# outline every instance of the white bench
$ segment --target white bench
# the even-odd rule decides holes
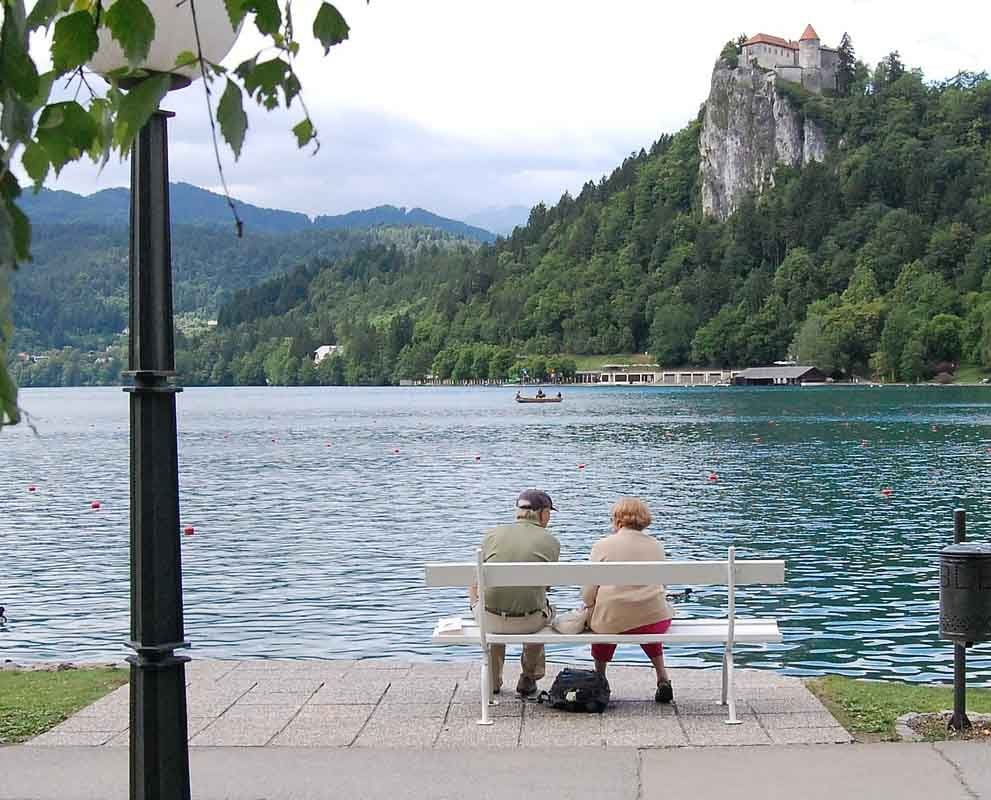
[[[441,645],[472,644],[481,646],[481,725],[492,724],[488,706],[493,703],[487,655],[488,644],[558,643],[602,643],[635,644],[658,642],[665,644],[723,644],[722,675],[722,704],[728,706],[727,724],[738,724],[733,679],[733,649],[736,644],[763,644],[783,641],[776,619],[737,619],[735,608],[736,586],[785,583],[785,564],[783,560],[735,560],[735,548],[730,546],[726,561],[598,562],[544,562],[484,563],[480,549],[476,551],[476,563],[430,563],[424,568],[427,587],[467,587],[476,583],[482,598],[486,588],[516,586],[607,585],[724,585],[728,587],[727,616],[722,619],[676,617],[666,633],[627,635],[584,633],[572,635],[558,633],[549,626],[534,634],[491,634],[472,617],[462,618],[460,631],[440,632],[435,625],[432,642]]]

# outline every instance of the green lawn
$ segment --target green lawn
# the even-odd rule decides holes
[[[641,353],[625,353],[623,354],[595,355],[570,355],[564,356],[574,360],[579,371],[586,371],[600,368],[606,364],[642,364],[655,363],[652,356]]]
[[[898,717],[911,712],[924,713],[953,709],[952,686],[915,685],[898,682],[870,681],[833,676],[809,680],[807,684],[843,726],[859,739],[875,741],[895,739],[894,723]],[[967,712],[991,713],[991,689],[968,689],[967,696]]]
[[[24,671],[0,672],[0,745],[25,741],[42,733],[61,722],[80,709],[88,705],[128,681],[128,670],[100,668],[85,668],[60,671]]]
[[[954,375],[954,382],[959,383],[978,383],[985,378],[991,376],[991,372],[983,367],[976,365],[965,364],[960,366]]]

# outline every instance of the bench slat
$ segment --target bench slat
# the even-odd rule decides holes
[[[485,581],[488,587],[516,586],[601,585],[726,585],[728,578],[727,561],[664,561],[660,562],[558,562],[551,563],[531,562],[511,562],[485,564]],[[781,560],[737,560],[735,564],[737,585],[766,584],[780,584],[785,582],[785,562]],[[425,566],[425,580],[428,587],[456,586],[465,587],[475,583],[475,564],[467,562],[457,563],[430,563]]]
[[[561,634],[548,627],[535,634],[488,634],[487,638],[490,643],[578,643],[585,644],[598,643],[637,644],[650,642],[675,643],[725,643],[728,637],[728,621],[711,619],[676,620],[666,633],[633,635],[583,633],[579,634]],[[737,619],[734,637],[735,643],[773,643],[782,641],[782,634],[775,619]],[[465,618],[461,633],[433,635],[431,640],[436,644],[480,644],[480,638],[477,626],[471,618]]]

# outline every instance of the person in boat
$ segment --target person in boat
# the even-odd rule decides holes
[[[665,586],[658,584],[647,586],[585,586],[582,590],[583,601],[590,610],[589,627],[594,633],[621,634],[665,633],[670,626],[675,612],[666,600]],[[593,544],[589,559],[594,562],[662,561],[666,558],[663,545],[646,531],[652,519],[649,509],[642,500],[632,497],[621,497],[611,508],[612,533]],[[670,703],[673,698],[672,686],[664,664],[661,643],[641,644],[656,672],[655,702]],[[616,649],[616,644],[591,644],[591,652],[597,671],[604,675]]]
[[[515,399],[517,400],[521,399],[521,393],[519,390],[516,392]]]
[[[536,395],[537,400],[538,399],[544,399],[546,396],[542,389],[538,388]]]
[[[499,525],[487,531],[482,544],[483,559],[487,562],[557,562],[561,553],[558,539],[546,531],[552,511],[556,510],[549,495],[541,490],[529,489],[520,493],[516,501],[515,523]],[[493,633],[536,633],[546,626],[553,615],[544,587],[499,587],[486,589],[484,600],[479,598],[477,584],[469,587],[469,601],[477,620],[484,614],[487,630]],[[523,697],[533,696],[537,689],[537,683],[545,674],[544,644],[524,644],[521,658],[522,673],[517,684],[517,693]],[[489,665],[493,691],[498,694],[502,687],[505,644],[489,644]]]
[[[560,400],[562,399],[562,395],[560,391],[558,391],[556,397],[559,401]]]

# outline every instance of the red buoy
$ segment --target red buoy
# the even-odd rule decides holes
[[[32,493],[36,492],[37,488],[34,484],[30,484],[32,485],[29,485],[27,490]]]
[[[884,497],[889,497],[892,493],[892,489],[889,487],[884,487],[881,491],[882,495],[886,496]]]
[[[756,443],[762,443],[762,437],[758,436],[754,439],[755,444]]]
[[[91,509],[97,510],[101,508],[101,503],[98,501],[92,501],[90,505]]]
[[[476,454],[474,457],[474,459],[476,462],[480,461],[481,457],[481,455],[480,454]]]
[[[195,531],[194,527],[190,526],[186,526],[183,530],[183,533],[188,536],[192,535],[196,532]]]
[[[581,464],[578,464],[578,469],[583,469],[587,466],[583,463],[579,463]]]
[[[400,452],[401,451],[397,448],[393,450],[394,455],[395,454],[399,454]]]
[[[718,481],[718,477],[717,473],[711,471],[708,475],[708,479],[710,482],[714,482]]]

